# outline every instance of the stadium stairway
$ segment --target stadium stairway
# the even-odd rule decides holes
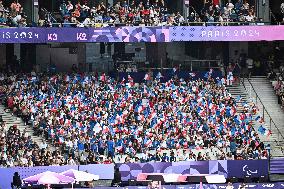
[[[284,134],[284,111],[283,111],[278,103],[278,100],[271,83],[266,77],[258,76],[260,77],[254,77],[250,78],[250,81],[258,96],[270,115],[277,126],[279,126],[280,131]],[[250,85],[249,81],[247,79],[244,81],[245,85],[249,87]],[[252,90],[251,94],[252,98],[256,97],[254,92]],[[263,108],[260,105],[259,108]]]
[[[246,80],[244,80],[244,85],[236,83],[235,83],[231,86],[227,86],[227,88],[231,95],[236,99],[240,96],[241,96],[241,100],[237,103],[237,111],[238,113],[242,112],[242,103],[254,101],[254,98],[251,98],[249,94],[250,93],[249,88],[249,82]],[[278,140],[276,127],[275,129],[271,128],[273,134],[268,138],[259,134],[261,141],[263,141],[265,145],[270,144],[270,149],[272,157],[280,157],[284,156],[282,147]],[[257,120],[256,122],[255,119],[257,115],[253,115],[253,126],[256,131],[257,131],[260,124]],[[269,121],[268,121],[264,123],[265,128],[269,128]],[[262,112],[262,107],[259,106],[259,104],[258,103],[259,110],[259,112]],[[284,124],[284,119],[283,122]]]
[[[34,132],[31,126],[29,125],[25,125],[22,119],[15,116],[11,114],[12,113],[8,110],[4,110],[6,109],[4,105],[1,104],[0,107],[0,114],[2,117],[2,118],[4,122],[5,120],[7,129],[12,126],[15,125],[17,125],[17,127],[20,131],[22,134],[25,130],[27,132],[30,137],[31,135],[32,140],[36,142],[39,146],[41,144],[44,139],[46,143],[47,143],[49,148],[53,148],[44,138],[40,137],[34,135]]]

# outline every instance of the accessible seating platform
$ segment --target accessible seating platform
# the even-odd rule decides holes
[[[163,183],[161,184],[174,183],[198,183],[203,182],[201,183],[215,184],[219,184],[226,183],[226,179],[224,175],[208,174],[176,174],[158,173],[140,173],[139,175],[138,173],[137,180],[138,182],[149,181],[159,181]]]

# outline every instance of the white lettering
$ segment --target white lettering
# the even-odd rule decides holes
[[[220,36],[220,32],[219,31],[215,31],[215,37],[219,37]]]
[[[213,33],[214,32],[210,31],[208,33],[208,38],[211,37],[212,38],[213,37]]]
[[[48,40],[51,41],[56,41],[57,39],[57,34],[53,33],[55,34],[48,34]]]
[[[237,37],[238,37],[238,30],[234,30],[234,36]]]
[[[11,38],[10,34],[11,36],[10,32],[6,32],[5,35],[6,37],[4,38],[9,39]]]
[[[17,33],[19,32],[14,32],[15,38],[17,39],[19,34]]]
[[[26,32],[22,32],[21,34],[20,32],[20,38],[26,38],[27,35]]]
[[[260,35],[259,31],[255,30],[255,34],[258,36],[260,36]]]
[[[246,30],[241,30],[241,31],[240,35],[244,37],[244,36],[248,35],[246,33]]]
[[[88,40],[87,39],[86,37],[87,37],[86,33],[77,33],[77,40],[84,41]]]
[[[228,30],[226,30],[226,37],[229,37],[230,35],[230,31]]]
[[[28,32],[28,38],[32,39],[32,32]]]

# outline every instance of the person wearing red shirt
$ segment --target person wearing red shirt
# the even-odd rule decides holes
[[[216,5],[220,6],[220,0],[212,0],[212,2],[215,8]]]

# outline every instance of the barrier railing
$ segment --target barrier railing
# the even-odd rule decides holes
[[[201,69],[202,70],[208,70],[212,68],[213,69],[220,69],[222,66],[222,61],[220,60],[185,60],[184,63],[180,68],[183,70],[196,71]]]
[[[261,100],[255,89],[253,85],[248,77],[247,78],[243,77],[243,79],[240,79],[241,82],[245,89],[248,93],[249,95],[254,101],[258,106],[261,105],[263,119],[267,125],[268,125],[270,130],[276,130],[277,132],[278,133],[273,132],[272,134],[273,136],[277,135],[277,140],[271,141],[269,141],[270,143],[272,142],[281,147],[282,148],[280,148],[283,155],[284,155],[284,152],[282,147],[281,146],[284,142],[284,137],[283,135],[267,110],[267,109],[264,104]],[[249,88],[246,86],[244,81],[246,78],[247,82],[248,80]],[[263,142],[267,142],[268,141],[263,141]]]
[[[169,24],[165,22],[158,24],[150,24],[130,23],[112,23],[97,22],[93,23],[86,24],[80,23],[50,23],[50,27],[74,27],[82,25],[80,26],[85,27],[111,27],[130,26],[139,26],[139,27],[143,26],[147,26],[147,27],[151,26],[155,27],[160,26],[252,26],[257,25],[255,26],[267,25],[271,25],[271,23],[269,22],[187,22],[176,24]],[[45,25],[42,26],[45,27]]]

